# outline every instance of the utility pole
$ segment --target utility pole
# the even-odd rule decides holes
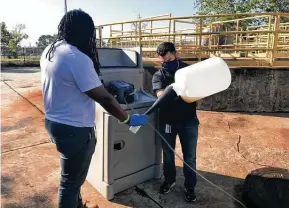
[[[64,11],[66,15],[67,12],[67,0],[64,0]]]

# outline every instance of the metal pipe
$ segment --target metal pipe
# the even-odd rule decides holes
[[[244,32],[245,31],[231,31],[225,32],[225,31],[223,32],[215,32],[209,33],[211,32],[195,33],[170,33],[172,34],[165,33],[161,33],[150,35],[152,34],[142,35],[140,36],[142,37],[152,37],[169,36],[176,36],[180,35],[185,36],[199,36],[200,34],[205,35],[221,35],[238,34],[243,34]],[[274,33],[276,32],[272,30],[270,31],[263,31],[257,30],[253,30],[251,31],[246,31],[246,33],[250,34],[251,33]],[[111,39],[125,38],[129,38],[127,37],[134,38],[138,38],[139,36],[137,35],[133,35],[131,36],[120,36],[114,37]],[[279,30],[279,33],[289,33],[289,31],[283,30]],[[111,38],[107,38],[105,39],[109,39]]]
[[[123,23],[123,24],[130,23],[138,22],[139,21],[144,22],[148,20],[154,21],[171,20],[191,19],[203,18],[216,17],[233,17],[244,16],[253,17],[256,15],[262,16],[263,15],[279,15],[283,17],[289,17],[289,13],[241,13],[237,14],[223,14],[205,15],[201,15],[187,16],[183,16],[167,18],[146,19],[135,20],[120,22],[111,23],[107,24],[100,25],[100,26],[104,26],[115,25]]]

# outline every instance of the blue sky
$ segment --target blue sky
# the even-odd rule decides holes
[[[138,12],[142,17],[146,17],[171,13],[174,16],[181,16],[192,15],[195,13],[194,6],[194,0],[145,0],[147,1],[139,0],[67,0],[68,10],[80,8],[91,15],[94,21],[95,25],[113,22],[116,22],[136,19]],[[25,32],[29,35],[29,39],[22,42],[22,45],[27,45],[31,44],[34,45],[40,35],[45,34],[52,34],[57,32],[57,26],[61,18],[64,14],[64,0],[0,0],[1,9],[0,14],[0,21],[4,21],[8,26],[11,29],[13,25],[20,23],[25,24],[27,28],[26,28]]]

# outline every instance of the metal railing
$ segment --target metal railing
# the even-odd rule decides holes
[[[142,47],[144,57],[151,58],[156,58],[156,49],[159,44],[164,41],[172,41],[175,45],[182,58],[206,58],[212,56],[218,56],[229,59],[238,60],[257,60],[265,62],[272,66],[276,65],[281,61],[288,61],[289,55],[289,13],[243,13],[241,14],[200,15],[190,16],[172,17],[171,14],[139,19],[131,21],[119,22],[101,25],[97,26],[97,35],[99,47],[103,46],[121,48]],[[219,19],[230,19],[225,21]]]

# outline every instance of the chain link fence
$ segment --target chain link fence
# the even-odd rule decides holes
[[[11,51],[8,47],[2,46],[1,49],[1,64],[2,66],[9,65],[34,65],[39,65],[39,61],[42,53],[45,48],[41,47],[18,47],[16,51]]]

